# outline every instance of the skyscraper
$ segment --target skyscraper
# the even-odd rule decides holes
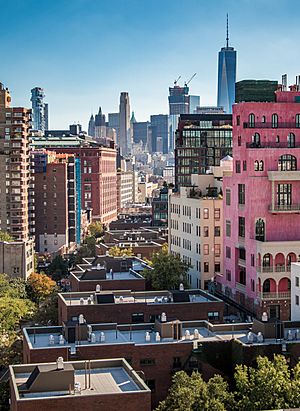
[[[152,136],[151,139],[152,139],[151,143],[151,149],[149,148],[151,152],[157,152],[168,153],[169,137],[169,115],[158,114],[160,115],[152,115],[150,116]]]
[[[188,114],[189,112],[189,107],[190,103],[189,94],[189,88],[186,83],[184,86],[185,87],[181,87],[174,82],[174,87],[169,87],[169,95],[168,99],[169,103],[169,115]]]
[[[130,107],[129,96],[128,92],[121,92],[120,99],[119,111],[120,121],[120,135],[118,144],[119,144],[121,154],[125,156],[129,155],[131,153],[132,143],[132,136],[130,124]]]
[[[229,47],[228,20],[228,14],[227,16],[227,28],[226,47],[222,47],[219,53],[218,64],[218,94],[217,103],[218,107],[223,107],[226,114],[232,113],[232,106],[235,101],[235,93],[236,71],[236,52],[233,47]]]
[[[97,139],[101,139],[106,138],[106,121],[105,116],[106,115],[102,114],[102,110],[100,106],[99,109],[98,114],[95,115],[95,121],[94,125],[95,125],[94,133],[94,137]]]
[[[41,131],[43,133],[48,127],[48,103],[46,107],[46,105],[44,101],[45,94],[43,89],[39,87],[36,87],[31,90],[32,114],[33,118],[33,129],[37,131]]]
[[[92,113],[88,124],[88,135],[94,137],[95,137],[95,122],[93,114]]]

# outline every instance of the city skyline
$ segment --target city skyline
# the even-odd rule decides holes
[[[0,30],[2,41],[0,45],[0,52],[10,55],[12,44],[22,64],[17,64],[14,59],[4,59],[2,66],[2,80],[14,95],[13,105],[30,107],[30,90],[34,87],[43,87],[50,109],[50,128],[63,128],[74,122],[81,122],[86,130],[91,111],[95,114],[101,104],[104,113],[117,112],[120,92],[128,91],[138,121],[147,121],[151,114],[166,114],[168,110],[168,88],[180,74],[185,81],[196,71],[197,75],[190,85],[191,94],[201,96],[202,105],[215,105],[217,98],[217,63],[218,51],[226,44],[226,12],[230,15],[230,43],[238,52],[237,80],[250,78],[278,80],[286,71],[292,80],[298,72],[297,40],[299,32],[296,14],[290,13],[296,3],[291,0],[278,4],[271,1],[244,1],[236,9],[234,1],[223,1],[215,5],[191,1],[186,11],[189,25],[182,24],[182,16],[179,2],[166,1],[158,6],[158,2],[153,0],[147,10],[142,2],[104,1],[96,5],[90,1],[75,0],[70,3],[63,0],[42,6],[35,0],[31,0],[25,4],[21,1],[2,7],[3,21]],[[189,64],[179,57],[182,53],[189,56]],[[31,47],[24,47],[24,37],[30,41]],[[10,31],[12,14],[14,18],[14,28]],[[70,18],[64,19],[66,12]]]

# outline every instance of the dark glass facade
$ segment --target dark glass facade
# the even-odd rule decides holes
[[[175,158],[175,182],[176,186],[187,186],[191,185],[191,174],[205,174],[210,166],[216,166],[220,165],[220,160],[227,155],[232,155],[232,115],[218,114],[220,115],[210,114],[203,115],[193,114],[180,116],[178,129],[176,133]]]
[[[235,101],[235,93],[236,71],[236,51],[231,47],[223,47],[219,53],[218,68],[218,96],[217,103],[218,107],[223,107],[226,113],[232,113],[232,106]]]

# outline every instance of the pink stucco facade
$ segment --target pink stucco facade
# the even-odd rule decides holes
[[[247,306],[250,310],[259,314],[263,311],[268,312],[269,316],[284,319],[289,319],[290,303],[290,263],[296,261],[300,251],[300,170],[300,118],[300,91],[276,91],[276,102],[245,102],[233,105],[233,152],[234,164],[232,177],[225,177],[223,181],[224,207],[224,275],[217,277],[224,293],[236,301]]]

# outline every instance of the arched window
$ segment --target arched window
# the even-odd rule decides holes
[[[271,254],[268,253],[264,255],[263,258],[263,267],[271,267]]]
[[[262,116],[262,123],[265,123],[266,121],[266,117],[264,116]]]
[[[259,147],[260,145],[260,134],[258,133],[254,133],[254,135],[252,137],[252,145],[255,147]]]
[[[281,171],[296,171],[297,169],[297,160],[295,156],[289,154],[285,154],[280,157],[278,161],[278,170]]]
[[[256,160],[254,163],[254,171],[259,171],[259,162]]]
[[[300,128],[300,114],[296,114],[295,119],[295,126],[296,128]]]
[[[269,293],[271,288],[270,283],[270,279],[266,279],[263,284],[263,292],[265,293]]]
[[[264,162],[261,160],[259,163],[259,171],[264,171]]]
[[[249,117],[248,121],[249,123],[249,128],[254,128],[255,126],[255,116],[252,112],[250,115],[249,113]]]
[[[295,134],[293,133],[289,133],[288,137],[287,138],[288,147],[290,148],[294,148],[295,146]]]
[[[255,230],[256,240],[261,241],[265,241],[265,223],[263,219],[259,218],[256,222]]]
[[[272,128],[277,128],[278,126],[278,115],[276,114],[272,114]]]

